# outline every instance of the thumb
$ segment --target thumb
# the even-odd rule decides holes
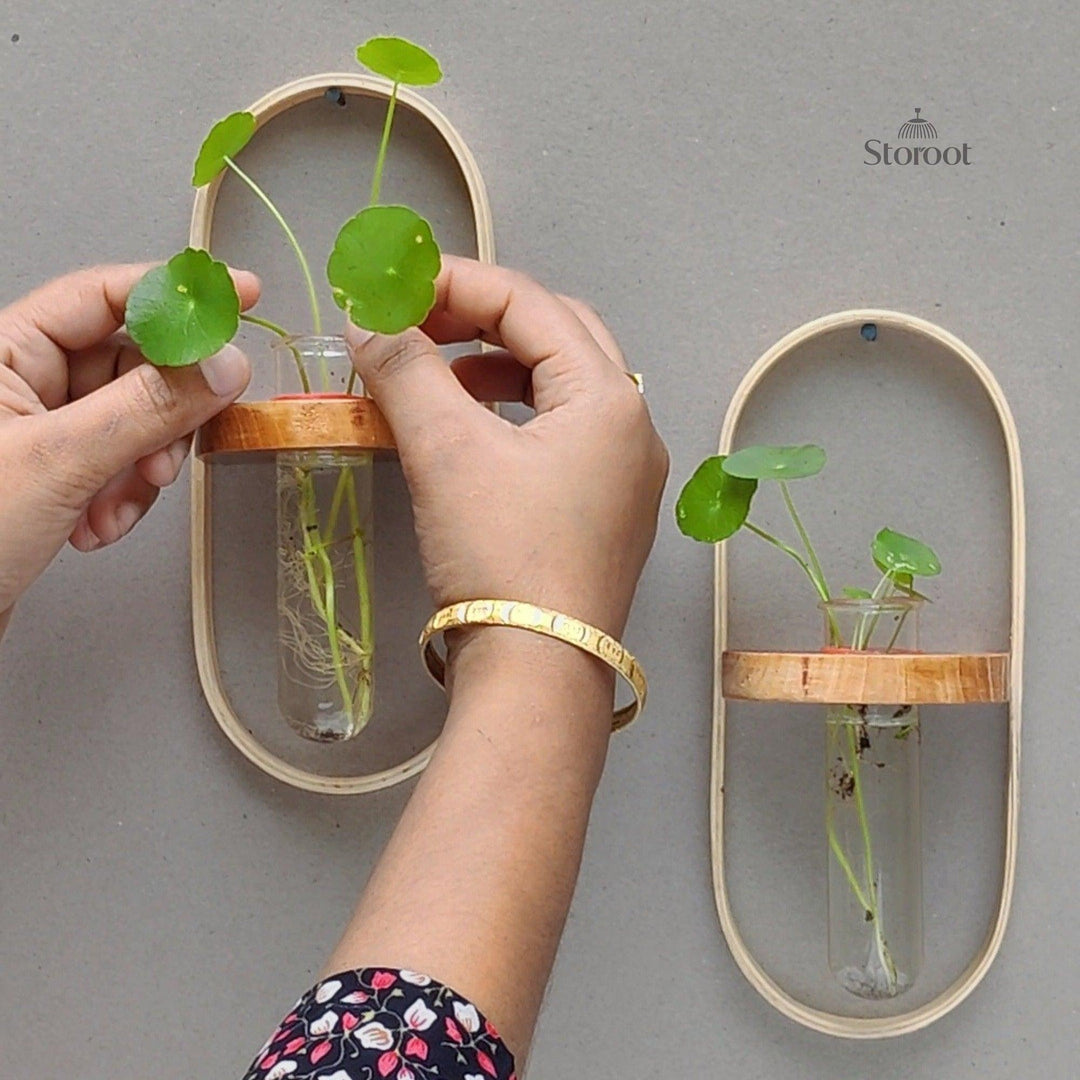
[[[233,345],[226,345],[221,351],[193,366],[181,368],[161,368],[145,363],[83,397],[40,418],[53,429],[48,448],[55,467],[63,471],[88,497],[124,468],[194,431],[239,396],[250,381],[251,369],[247,357]]]
[[[385,415],[401,451],[408,454],[425,433],[434,430],[449,430],[451,425],[461,426],[470,410],[481,408],[465,390],[444,359],[435,343],[419,329],[414,328],[394,336],[375,334],[358,328],[350,322],[345,332],[354,367],[363,381],[365,390],[377,403]]]

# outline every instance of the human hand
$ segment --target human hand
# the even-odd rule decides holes
[[[117,333],[123,322],[127,295],[150,266],[101,266],[52,281],[0,313],[0,633],[13,604],[68,540],[84,553],[114,542],[130,531],[181,469],[194,430],[241,394],[251,375],[247,359],[233,346],[189,369],[159,369],[145,363],[136,346]],[[234,273],[243,308],[250,307],[258,297],[260,284],[253,274]]]
[[[348,328],[355,367],[393,429],[413,502],[421,555],[429,586],[437,606],[478,597],[518,599],[561,610],[619,637],[625,626],[636,585],[654,539],[669,458],[614,339],[599,317],[581,302],[554,295],[524,275],[461,258],[445,257],[434,310],[422,328],[391,338]],[[481,406],[479,401],[526,401],[537,413],[519,428]],[[498,347],[498,351],[458,358],[448,367],[436,345],[478,339]]]

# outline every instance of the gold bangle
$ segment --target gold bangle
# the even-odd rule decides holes
[[[634,692],[635,702],[614,712],[613,732],[627,727],[644,710],[648,689],[646,677],[637,660],[614,638],[593,626],[559,612],[524,602],[492,599],[475,599],[454,604],[440,610],[428,621],[419,638],[420,653],[429,673],[437,683],[445,688],[445,661],[435,648],[433,637],[445,631],[470,626],[505,626],[527,630],[559,640],[591,654],[613,669],[628,682]]]

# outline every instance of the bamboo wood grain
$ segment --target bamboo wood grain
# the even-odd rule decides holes
[[[1008,761],[1006,773],[1005,834],[1001,888],[988,934],[967,966],[941,994],[916,1008],[889,1017],[861,1018],[829,1012],[803,1003],[773,979],[752,953],[740,931],[731,905],[725,849],[726,707],[722,658],[728,643],[727,558],[725,544],[717,545],[715,553],[713,736],[710,804],[714,893],[721,927],[736,963],[750,983],[772,1005],[790,1019],[819,1032],[848,1039],[873,1039],[898,1036],[921,1030],[951,1012],[973,992],[985,976],[1000,949],[1010,913],[1016,877],[1018,834],[1025,579],[1025,509],[1019,440],[1013,416],[1001,388],[983,361],[958,338],[926,320],[889,310],[849,310],[823,317],[797,328],[774,345],[747,372],[728,407],[719,442],[719,454],[731,452],[741,417],[750,398],[768,372],[818,336],[871,323],[915,335],[944,347],[974,373],[991,402],[999,420],[1008,457],[1011,543],[1011,635],[1009,656]]]
[[[952,654],[846,652],[805,653],[725,651],[722,656],[722,692],[726,699],[825,704],[945,704],[1002,703],[1008,700],[1008,653]]]
[[[211,507],[212,468],[210,462],[196,455],[192,463],[191,556],[194,643],[198,670],[204,695],[221,730],[246,758],[266,773],[294,787],[322,794],[353,795],[377,791],[399,784],[423,771],[434,751],[434,741],[401,764],[363,776],[329,776],[296,767],[267,750],[238,716],[223,686],[217,650],[213,609],[213,525]],[[433,126],[455,157],[467,187],[475,221],[478,259],[488,263],[495,263],[494,229],[489,199],[477,163],[458,132],[438,109],[407,87],[399,89],[399,107],[415,112]],[[347,94],[389,99],[390,83],[359,73],[328,73],[302,78],[271,91],[250,107],[259,128],[290,108],[323,95],[328,88],[337,87]],[[215,207],[221,178],[196,193],[189,240],[192,247],[210,248]]]
[[[390,451],[395,448],[394,438],[385,417],[371,398],[356,396],[329,399],[324,397],[307,400],[300,396],[293,398],[237,403],[224,410],[200,429],[197,439],[197,453],[210,460],[295,450],[343,450]]]

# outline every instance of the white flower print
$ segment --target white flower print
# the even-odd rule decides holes
[[[331,980],[320,985],[316,992],[315,999],[318,1003],[323,1004],[332,999],[342,987],[341,981],[337,980]]]
[[[328,1010],[319,1018],[310,1024],[310,1032],[312,1035],[323,1036],[330,1034],[336,1026],[339,1019],[339,1014],[332,1010]]]
[[[339,1069],[332,1074],[324,1074],[316,1079],[318,1080],[352,1080],[347,1072],[343,1069]]]
[[[416,986],[423,987],[430,985],[432,981],[431,977],[423,974],[408,970],[401,970],[399,973],[402,980]]]
[[[453,1009],[456,1019],[463,1028],[471,1034],[477,1032],[480,1027],[480,1022],[478,1013],[475,1007],[455,1000],[453,1003]]]
[[[298,1062],[291,1060],[278,1062],[266,1075],[266,1080],[279,1080],[290,1075],[296,1071],[298,1067]]]
[[[343,1004],[361,1004],[369,1000],[369,995],[363,991],[354,991],[345,996],[341,999]]]
[[[357,1029],[356,1034],[362,1046],[369,1049],[388,1050],[394,1046],[394,1036],[386,1026],[379,1022],[373,1021]]]
[[[419,997],[403,1014],[403,1018],[410,1029],[417,1031],[425,1031],[433,1025],[437,1018],[436,1013],[427,1007]]]

